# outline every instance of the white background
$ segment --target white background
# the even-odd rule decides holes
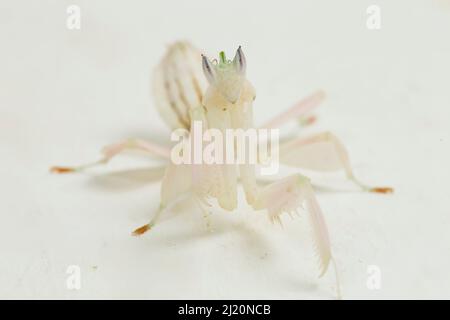
[[[450,118],[450,1],[412,1],[233,1],[42,1],[0,0],[0,298],[335,298],[333,270],[319,280],[304,219],[284,219],[284,229],[270,224],[265,214],[252,212],[244,206],[234,213],[216,212],[211,218],[211,233],[201,213],[187,202],[165,217],[156,228],[141,238],[130,237],[130,231],[148,221],[159,204],[159,182],[147,183],[157,171],[144,168],[159,165],[144,158],[121,157],[106,167],[79,175],[55,176],[47,171],[52,164],[77,164],[97,159],[101,146],[132,136],[167,141],[169,132],[153,107],[149,89],[151,71],[163,54],[166,45],[178,39],[188,39],[211,55],[223,49],[230,55],[242,44],[248,63],[248,77],[256,88],[255,115],[258,124],[320,87],[327,92],[327,99],[317,112],[319,122],[307,131],[331,130],[346,143],[358,178],[370,184],[393,185],[396,193],[387,196],[357,192],[317,192],[329,226],[334,254],[339,268],[344,298],[450,298],[449,122]],[[72,3],[81,6],[81,30],[66,29],[66,7]],[[373,3],[381,7],[381,30],[366,29],[366,8]],[[71,291],[66,288],[67,266],[78,265],[81,269],[81,290]],[[381,271],[381,290],[367,289],[368,265],[377,265]]]

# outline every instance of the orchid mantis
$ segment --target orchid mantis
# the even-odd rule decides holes
[[[240,164],[217,163],[209,164],[176,164],[171,161],[171,148],[139,139],[130,139],[106,147],[103,151],[103,158],[93,163],[75,167],[53,167],[51,172],[60,173],[76,172],[101,164],[105,164],[118,154],[130,149],[139,149],[154,157],[165,159],[168,163],[161,185],[161,198],[159,210],[149,222],[133,231],[133,235],[141,235],[154,227],[161,214],[167,211],[170,206],[187,195],[194,198],[202,210],[209,208],[211,200],[215,199],[220,207],[228,211],[234,211],[237,207],[238,182],[242,184],[247,203],[255,209],[266,212],[272,222],[281,222],[282,213],[294,214],[301,210],[307,212],[320,263],[320,276],[324,275],[333,260],[327,226],[309,179],[301,174],[294,174],[268,184],[263,184],[258,178],[255,164],[246,163]],[[233,60],[227,60],[223,51],[219,56],[219,60],[210,60],[187,42],[177,42],[169,47],[168,51],[155,71],[153,87],[156,105],[163,119],[172,129],[183,128],[190,130],[189,139],[195,139],[195,133],[192,129],[194,122],[199,122],[206,128],[213,128],[223,131],[230,129],[249,129],[256,128],[253,123],[253,103],[255,99],[255,92],[251,84],[246,78],[246,61],[242,48],[238,48]],[[353,173],[347,153],[340,141],[331,133],[326,132],[303,138],[294,138],[282,143],[279,148],[280,162],[288,166],[321,171],[330,171],[343,170],[348,178],[353,181],[365,191],[384,193],[392,192],[392,188],[371,188],[358,181]],[[296,119],[307,114],[323,100],[324,96],[323,92],[317,92],[266,123],[260,128],[277,128],[291,119]],[[340,296],[339,284],[336,271],[337,291]]]

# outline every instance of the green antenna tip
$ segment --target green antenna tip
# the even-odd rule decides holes
[[[222,50],[219,54],[221,64],[222,63],[226,63],[226,58],[224,50],[223,52]]]

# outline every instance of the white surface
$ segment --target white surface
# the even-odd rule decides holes
[[[450,217],[449,200],[450,40],[450,5],[449,1],[278,1],[263,5],[261,1],[140,1],[126,2],[96,1],[34,1],[0,0],[0,193],[0,298],[333,298],[333,272],[318,280],[303,220],[285,220],[285,229],[271,226],[266,217],[243,208],[232,214],[217,212],[210,221],[215,231],[209,234],[201,213],[184,203],[176,213],[168,215],[153,231],[138,239],[130,236],[131,230],[149,220],[158,205],[159,183],[146,184],[144,174],[110,174],[119,170],[147,166],[145,159],[122,157],[106,167],[87,174],[58,176],[47,173],[53,164],[77,164],[96,159],[102,145],[129,137],[167,139],[169,132],[160,120],[149,96],[150,71],[164,52],[164,45],[182,37],[211,53],[224,49],[230,54],[242,44],[248,60],[248,77],[257,89],[256,120],[259,124],[295,101],[321,87],[329,97],[317,112],[320,121],[309,131],[332,130],[345,142],[358,176],[367,183],[390,185],[397,191],[390,196],[350,192],[318,192],[319,200],[326,216],[341,277],[343,298],[450,298]],[[77,3],[82,9],[82,27],[77,32],[65,28],[66,6]],[[366,7],[377,3],[382,9],[382,30],[371,31],[366,28]],[[66,267],[79,264],[82,271],[82,288],[78,292],[66,289]],[[378,265],[382,272],[382,288],[371,292],[366,286],[368,265]]]

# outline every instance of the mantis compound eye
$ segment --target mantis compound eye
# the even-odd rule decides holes
[[[240,45],[236,52],[235,56],[233,60],[233,64],[237,72],[242,75],[245,75],[246,69],[246,60],[243,52],[241,48],[241,46]]]
[[[216,80],[214,67],[213,65],[205,55],[202,55],[202,66],[205,76],[210,84],[214,84]]]

